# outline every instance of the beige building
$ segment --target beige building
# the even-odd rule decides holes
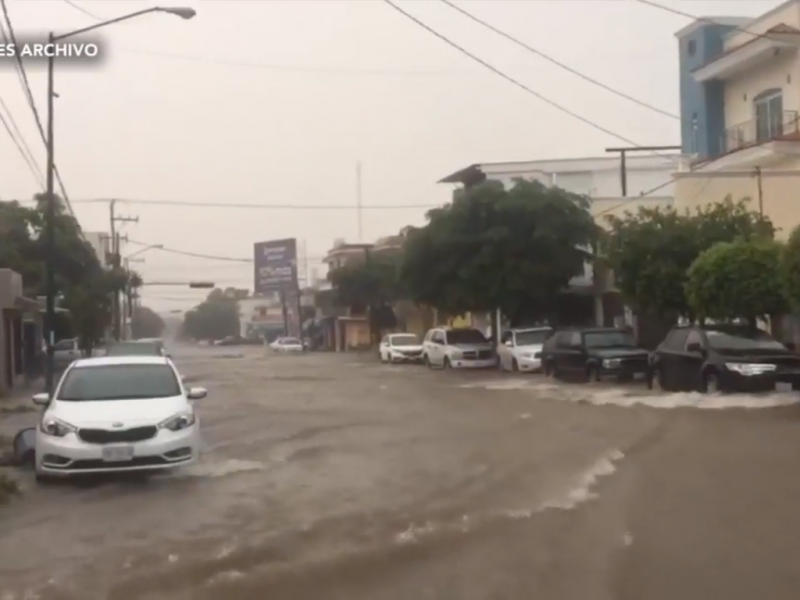
[[[675,204],[677,208],[694,208],[732,196],[733,200],[749,197],[755,210],[762,210],[780,229],[780,235],[785,236],[800,223],[800,214],[795,201],[800,180],[800,53],[800,0],[791,0],[754,19],[725,19],[699,20],[678,32],[681,61],[681,105],[683,148],[689,157],[675,174]]]
[[[23,385],[33,366],[34,358],[41,354],[42,339],[41,332],[41,316],[39,302],[24,296],[22,278],[20,274],[9,269],[0,269],[0,397]]]

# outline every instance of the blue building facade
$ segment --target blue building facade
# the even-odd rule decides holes
[[[679,49],[681,140],[683,154],[695,154],[701,160],[717,156],[723,152],[723,137],[725,129],[724,110],[724,81],[696,82],[691,73],[718,56],[723,52],[724,35],[736,28],[730,25],[697,22],[677,34]]]

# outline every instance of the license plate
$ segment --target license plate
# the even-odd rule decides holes
[[[775,391],[780,392],[793,392],[793,386],[791,383],[783,382],[777,382],[775,385]]]
[[[123,462],[133,460],[134,452],[133,446],[111,446],[103,448],[102,454],[104,462]]]

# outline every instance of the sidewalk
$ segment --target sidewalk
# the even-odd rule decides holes
[[[31,396],[42,389],[42,381],[36,381],[28,386],[16,389],[8,395],[0,397],[0,437],[7,437],[12,438],[20,430],[26,427],[35,426],[38,418],[39,412],[32,402]]]

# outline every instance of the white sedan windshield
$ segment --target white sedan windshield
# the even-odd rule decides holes
[[[301,344],[300,340],[299,340],[295,338],[284,338],[281,342],[281,344],[286,345],[299,345]]]
[[[56,398],[61,401],[84,401],[172,397],[182,395],[180,384],[172,368],[168,365],[154,364],[123,364],[73,368],[66,375]]]

